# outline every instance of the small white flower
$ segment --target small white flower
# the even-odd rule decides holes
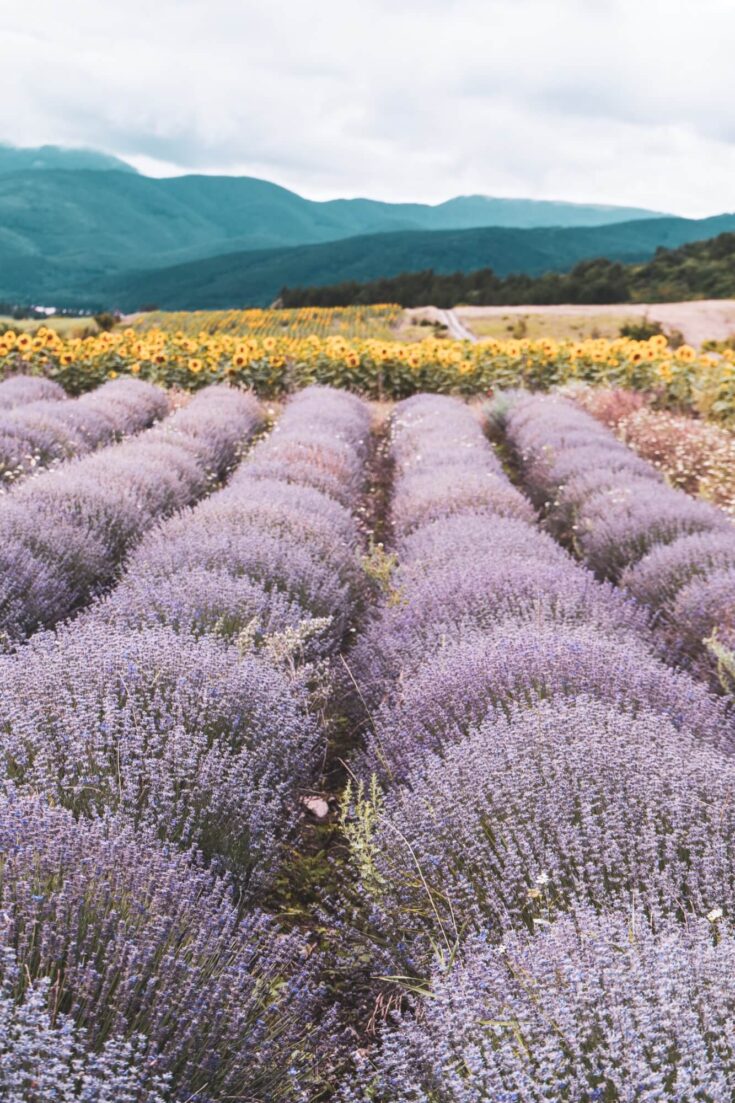
[[[718,908],[713,909],[707,914],[706,918],[710,923],[714,923],[723,917],[724,914],[723,909],[718,907]]]

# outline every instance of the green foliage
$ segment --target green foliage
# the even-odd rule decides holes
[[[344,793],[339,820],[339,826],[348,845],[352,862],[358,875],[360,883],[371,895],[380,896],[384,889],[385,882],[377,867],[377,852],[374,839],[377,824],[383,808],[383,798],[377,779],[373,775],[368,791],[363,781],[359,781],[356,787],[349,781]]]
[[[711,636],[704,641],[706,647],[716,661],[717,676],[724,691],[728,694],[733,694],[735,690],[735,654],[719,640],[716,629]]]
[[[101,332],[110,332],[118,322],[119,319],[117,315],[111,312],[102,312],[94,315],[94,320]]]
[[[548,271],[542,275],[524,274],[524,251],[519,247],[516,273],[502,277],[489,267],[444,275],[432,269],[364,282],[353,280],[326,286],[283,287],[281,295],[284,306],[343,306],[391,301],[409,307],[432,304],[446,309],[460,304],[481,305],[538,305],[681,301],[704,298],[735,298],[735,232],[724,232],[711,239],[690,242],[675,249],[657,248],[652,259],[646,263],[624,264],[622,260],[608,259],[621,250],[624,227],[608,227],[607,257],[579,261],[568,272]],[[621,328],[621,335],[643,340],[663,331],[657,323],[643,322]],[[564,267],[558,255],[548,260],[549,269]],[[639,233],[653,224],[644,222],[637,227]],[[585,239],[600,244],[599,236]],[[636,249],[644,252],[642,237]],[[722,218],[704,222],[722,224]],[[674,339],[672,346],[683,343]]]
[[[660,323],[644,317],[643,319],[627,322],[620,327],[620,335],[634,340],[646,341],[653,337],[664,333],[663,329]]]
[[[371,541],[368,553],[362,557],[361,564],[365,573],[369,579],[377,588],[382,596],[388,599],[388,603],[392,605],[400,604],[402,598],[400,590],[393,586],[392,580],[395,570],[398,565],[398,558],[396,554],[386,552],[383,543],[375,543]]]

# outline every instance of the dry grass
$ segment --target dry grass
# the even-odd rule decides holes
[[[456,312],[461,319],[479,338],[500,340],[514,338],[566,340],[583,340],[593,338],[617,338],[623,325],[630,322],[635,322],[635,318],[621,314],[595,313],[583,315],[548,313],[530,313],[510,312],[488,317],[466,314],[459,308]]]
[[[99,329],[93,317],[50,317],[46,319],[15,319],[9,316],[0,316],[0,327],[4,330],[8,328],[18,332],[26,332],[34,335],[41,326],[53,330],[66,339],[99,333]]]
[[[392,337],[403,342],[415,342],[424,340],[428,338],[440,338],[448,336],[447,328],[442,324],[430,324],[438,320],[438,314],[431,308],[414,310],[410,309],[404,311],[398,324],[392,332]]]

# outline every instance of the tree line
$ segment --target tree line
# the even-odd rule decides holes
[[[674,250],[659,248],[651,260],[643,264],[623,264],[602,257],[579,262],[568,272],[551,272],[538,276],[519,274],[499,278],[489,266],[473,272],[439,273],[431,269],[362,282],[349,281],[323,286],[283,288],[279,299],[284,307],[320,306],[333,307],[393,302],[409,308],[429,304],[444,308],[460,305],[501,305],[599,304],[735,297],[735,233],[726,233],[706,241],[691,243]]]

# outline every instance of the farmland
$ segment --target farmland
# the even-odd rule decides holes
[[[486,1103],[490,1101],[732,1103],[735,1078],[735,478],[735,356],[624,338],[401,341],[400,310],[386,307],[146,315],[85,339],[42,328],[0,336],[0,677],[0,950],[0,1095],[13,1103],[226,1103]]]
[[[315,383],[348,389],[375,400],[396,400],[424,391],[472,396],[510,387],[548,388],[573,381],[651,391],[660,405],[687,409],[727,424],[735,421],[735,352],[727,347],[716,356],[684,343],[672,349],[663,334],[646,341],[617,338],[568,339],[513,337],[477,342],[451,340],[426,327],[431,336],[416,340],[421,326],[401,327],[399,309],[389,305],[370,308],[275,310],[139,316],[110,332],[68,338],[42,325],[32,333],[10,330],[0,336],[0,372],[32,371],[55,380],[70,394],[80,394],[110,380],[128,376],[160,386],[190,391],[222,382],[252,389],[262,398],[277,398]],[[284,328],[284,316],[294,324]]]

